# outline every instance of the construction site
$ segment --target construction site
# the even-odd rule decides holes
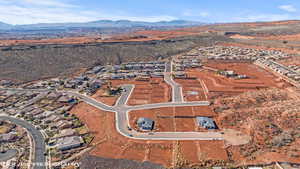
[[[111,89],[112,88],[116,88],[124,84],[133,84],[135,85],[135,89],[131,95],[131,96],[128,101],[128,105],[140,105],[154,103],[168,102],[171,98],[170,88],[163,80],[163,78],[152,78],[145,81],[127,80],[111,80],[109,84],[104,86],[93,95],[93,99],[94,98],[102,102],[112,106],[115,104],[118,98],[118,95],[113,95],[107,94],[107,90]]]
[[[204,90],[207,94],[209,98],[213,99],[215,97],[220,96],[224,97],[225,95],[230,96],[240,94],[244,92],[251,91],[255,91],[261,89],[265,89],[270,87],[283,88],[291,86],[282,79],[267,71],[255,65],[250,63],[228,62],[222,62],[210,61],[204,65],[202,71],[194,70],[188,70],[187,74],[192,77],[196,77],[200,82],[204,88]],[[218,73],[221,70],[225,71],[229,70],[234,72],[238,74],[246,75],[248,77],[243,79],[229,78]]]
[[[81,103],[72,110],[74,114],[80,118],[88,127],[95,136],[91,144],[96,147],[89,153],[92,155],[106,158],[121,159],[126,159],[140,161],[149,161],[160,164],[167,167],[192,165],[191,166],[196,164],[200,166],[213,165],[225,165],[228,160],[228,156],[225,147],[225,141],[152,141],[148,141],[129,139],[119,134],[115,127],[115,117],[113,112],[105,112],[92,107],[84,103]],[[178,130],[171,122],[168,126],[162,126],[161,130],[170,131],[184,131],[195,130],[194,125],[189,126],[181,126],[182,122],[179,120]],[[161,112],[167,109],[160,109]],[[209,163],[205,161],[211,161]]]
[[[166,107],[132,110],[128,111],[128,130],[153,135],[157,133],[175,133],[212,132],[220,133],[223,139],[217,140],[181,140],[137,139],[122,136],[115,127],[116,119],[114,112],[103,111],[81,102],[72,111],[78,118],[86,124],[95,137],[92,142],[93,149],[90,154],[94,156],[117,159],[128,159],[143,162],[148,161],[168,167],[174,168],[179,167],[187,167],[240,166],[258,164],[264,165],[277,161],[287,161],[293,163],[299,162],[300,153],[299,148],[300,138],[299,127],[299,105],[297,101],[300,97],[295,92],[296,88],[283,79],[273,73],[258,66],[249,61],[231,61],[209,60],[203,59],[200,66],[194,68],[188,67],[183,70],[185,76],[174,77],[174,82],[180,86],[183,102],[209,101],[211,105],[199,106]],[[108,85],[101,88],[92,97],[108,105],[114,106],[120,98],[118,94],[111,96],[106,94],[108,88],[118,88],[125,84],[133,84],[134,88],[127,99],[127,106],[139,106],[171,102],[174,91],[164,78],[149,78],[141,80],[110,80]],[[209,118],[216,127],[212,129],[204,127],[198,121],[199,117]],[[140,119],[152,122],[151,127],[144,130],[139,124]]]

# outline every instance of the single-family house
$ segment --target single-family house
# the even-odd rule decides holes
[[[197,125],[204,128],[209,129],[217,129],[217,127],[213,119],[208,117],[196,117]]]
[[[83,139],[81,138],[83,137],[77,136],[73,136],[69,137],[65,137],[57,140],[56,144],[56,148],[61,151],[69,150],[75,148],[81,147],[84,143]]]
[[[137,121],[137,126],[138,126],[140,130],[147,131],[153,130],[154,126],[154,121],[152,119],[146,118],[141,117],[141,119],[140,117]]]

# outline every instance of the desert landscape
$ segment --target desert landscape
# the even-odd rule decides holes
[[[182,87],[182,94],[185,102],[202,101],[212,101],[212,105],[204,106],[171,107],[135,110],[128,112],[130,130],[142,131],[137,124],[138,118],[148,118],[155,121],[155,125],[151,133],[162,132],[205,132],[206,130],[197,125],[196,117],[202,116],[213,118],[218,128],[213,131],[222,133],[224,140],[216,141],[175,141],[158,141],[150,140],[146,141],[127,138],[118,133],[115,124],[116,120],[113,112],[100,111],[85,103],[80,103],[71,111],[85,123],[94,135],[93,145],[94,149],[90,152],[90,156],[111,159],[125,159],[143,162],[147,161],[167,167],[205,167],[220,166],[266,165],[276,161],[288,161],[292,163],[297,163],[300,154],[297,145],[299,141],[298,102],[299,96],[295,87],[287,81],[278,76],[271,71],[264,69],[248,60],[243,61],[233,60],[209,60],[205,59],[198,68],[185,68],[186,77],[176,78],[173,80]],[[135,86],[128,99],[128,105],[132,106],[168,102],[172,100],[172,87],[161,78],[156,77],[144,81],[132,80],[111,80],[112,86],[121,86],[125,84],[134,84]],[[177,58],[188,60],[200,56],[193,54],[175,55],[176,64],[180,63]],[[107,97],[114,101],[108,101],[102,99],[98,100],[112,106],[117,103],[116,97]],[[233,71],[236,77],[243,75],[240,79],[224,75],[221,71]],[[154,154],[162,154],[157,156]]]
[[[20,39],[14,38],[1,38],[0,43],[0,114],[21,120],[28,125],[34,128],[43,140],[38,142],[46,149],[38,155],[49,167],[66,168],[61,164],[74,162],[80,164],[84,169],[103,168],[121,169],[126,168],[164,169],[229,168],[250,168],[254,166],[265,168],[282,168],[286,165],[300,167],[300,157],[300,55],[300,21],[295,20],[288,21],[233,23],[159,27],[138,26],[128,27],[122,31],[118,31],[105,36],[97,34],[103,30],[89,32],[94,36],[87,36],[90,29],[83,29],[81,36],[71,36],[59,37],[48,32],[37,38],[35,34],[29,36],[25,32]]]

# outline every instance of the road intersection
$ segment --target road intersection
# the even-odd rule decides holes
[[[11,88],[0,88],[2,90],[17,92],[36,92],[41,94],[35,99],[37,99],[49,92],[54,91],[69,95],[77,98],[84,102],[101,110],[115,113],[115,122],[116,128],[119,133],[124,136],[132,139],[145,140],[225,140],[221,132],[210,132],[212,131],[204,132],[152,132],[148,133],[136,131],[130,126],[129,119],[129,112],[136,110],[145,110],[169,107],[203,106],[209,106],[211,102],[207,101],[202,101],[186,102],[183,100],[182,87],[173,80],[170,72],[172,67],[169,65],[165,65],[167,66],[164,78],[165,82],[169,84],[172,88],[172,102],[168,102],[160,103],[139,105],[131,106],[127,105],[127,101],[128,101],[134,89],[134,85],[130,84],[122,85],[123,90],[121,95],[116,102],[114,106],[110,106],[103,103],[87,95],[80,93],[76,91],[65,90],[45,89],[33,89]],[[34,144],[34,155],[32,163],[35,164],[46,164],[47,158],[43,155],[46,151],[44,138],[40,131],[39,131],[32,125],[23,120],[14,118],[15,117],[1,116],[0,114],[0,119],[5,119],[24,127],[28,130],[32,136]],[[39,165],[32,167],[35,169],[46,169],[46,165]]]
[[[135,106],[126,106],[127,101],[130,96],[134,87],[133,85],[123,85],[124,93],[120,97],[120,98],[116,104],[113,108],[116,115],[116,127],[119,133],[126,137],[143,140],[223,140],[222,135],[218,132],[158,132],[144,133],[133,130],[129,123],[129,112],[135,110],[144,110],[157,108],[168,107],[172,107],[195,106],[207,106],[210,104],[208,101],[190,102],[175,102],[177,103],[172,102],[166,103],[150,104]],[[96,105],[99,106],[101,105]],[[108,111],[110,110],[105,110]]]
[[[207,101],[203,101],[185,102],[182,99],[182,91],[180,85],[174,82],[169,72],[165,72],[165,77],[166,81],[172,86],[173,92],[172,91],[173,98],[172,102],[150,104],[130,106],[127,105],[127,102],[131,94],[134,89],[134,85],[130,84],[122,85],[123,91],[121,95],[114,106],[110,106],[103,103],[91,97],[81,93],[73,91],[67,91],[58,90],[56,91],[67,94],[78,98],[84,102],[97,108],[101,110],[111,112],[115,112],[116,120],[116,127],[118,132],[123,136],[135,139],[148,140],[224,140],[220,132],[158,132],[144,133],[133,130],[129,123],[129,112],[136,110],[143,110],[159,108],[168,107],[175,107],[198,106],[209,106],[211,102]],[[44,90],[38,89],[36,90],[32,89],[3,89],[1,90],[22,91],[32,91],[39,92],[52,91],[50,90]]]
[[[135,139],[146,140],[223,140],[222,135],[218,132],[158,132],[144,133],[133,130],[129,123],[129,112],[135,110],[144,110],[157,108],[168,107],[172,107],[195,106],[207,106],[210,104],[208,101],[190,102],[171,102],[154,104],[150,104],[134,106],[130,106],[126,105],[128,99],[134,88],[134,85],[122,85],[123,91],[124,91],[117,101],[116,106],[109,106],[94,99],[88,96],[74,92],[65,92],[71,95],[80,98],[84,102],[97,108],[102,110],[111,112],[115,112],[116,118],[116,126],[117,130],[121,135]]]

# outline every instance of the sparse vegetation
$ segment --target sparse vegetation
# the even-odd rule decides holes
[[[211,45],[217,40],[227,41],[228,39],[222,36],[191,36],[189,37],[182,37],[171,40],[140,42],[103,43],[93,44],[71,45],[37,45],[33,47],[28,46],[4,47],[0,48],[1,52],[0,67],[0,78],[11,78],[16,80],[27,81],[37,80],[41,78],[65,75],[69,75],[83,68],[87,68],[91,67],[97,63],[98,64],[105,65],[110,63],[115,64],[132,61],[145,61],[156,60],[162,56],[165,58],[175,54],[187,51],[199,45]]]

